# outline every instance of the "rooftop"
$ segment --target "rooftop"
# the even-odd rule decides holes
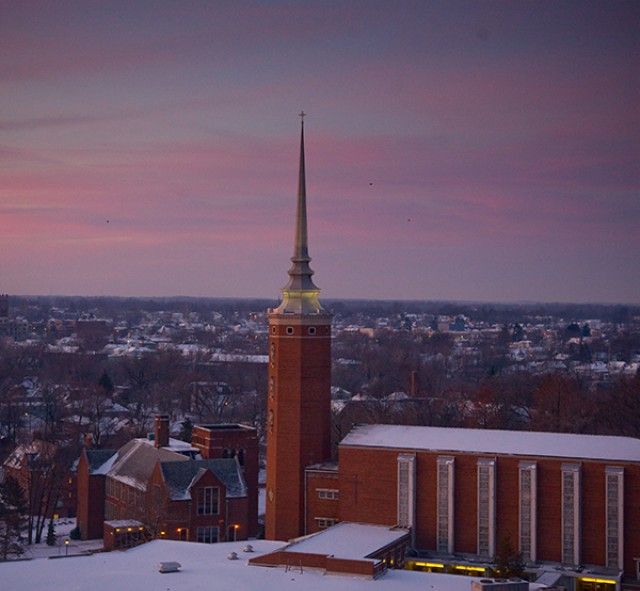
[[[626,437],[540,432],[412,426],[377,424],[356,426],[340,443],[340,447],[353,446],[434,451],[438,452],[495,454],[524,456],[591,459],[595,460],[640,462],[640,439]]]
[[[341,559],[350,559],[357,560],[362,559],[398,541],[409,534],[409,530],[401,528],[393,528],[388,526],[343,522],[319,532],[293,541],[282,551],[301,553],[326,555]]]
[[[415,591],[427,589],[431,591],[470,591],[471,578],[461,576],[403,571],[390,571],[384,576],[374,581],[365,578],[349,576],[324,576],[322,571],[306,569],[301,573],[294,570],[287,572],[282,568],[248,567],[246,559],[282,548],[282,543],[260,540],[250,541],[256,552],[248,554],[241,551],[247,542],[207,544],[160,540],[156,540],[124,552],[97,553],[92,556],[53,560],[39,559],[35,561],[12,561],[0,563],[0,578],[5,589],[47,591],[54,589],[89,588],[93,591],[157,591],[169,588],[173,591],[201,591],[205,589],[235,589],[243,591],[268,591],[285,589],[307,591]],[[165,574],[158,573],[158,564],[164,561],[177,561],[182,565],[179,573]],[[226,560],[231,551],[236,551],[240,560]]]

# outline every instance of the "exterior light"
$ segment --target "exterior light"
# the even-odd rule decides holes
[[[483,567],[468,566],[462,565],[456,565],[454,568],[457,570],[464,570],[478,572],[485,572],[486,569]]]
[[[164,535],[162,536],[166,535],[166,532],[165,531],[161,531],[160,534],[160,535]]]
[[[606,579],[591,577],[584,577],[579,579],[580,581],[589,582],[599,583],[610,584],[614,585],[617,584],[616,580],[610,579]]]

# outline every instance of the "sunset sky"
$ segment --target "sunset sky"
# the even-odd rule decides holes
[[[286,278],[293,242],[300,109],[305,109],[310,250],[316,281],[326,298],[348,298],[640,302],[640,2],[372,2],[161,2],[157,1],[89,2],[4,0],[0,4],[0,292],[40,294],[276,297]]]

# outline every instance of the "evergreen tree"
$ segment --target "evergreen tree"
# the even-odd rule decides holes
[[[114,390],[114,386],[113,382],[105,370],[99,379],[98,384],[107,394],[111,394]]]
[[[26,526],[26,505],[20,485],[12,477],[7,477],[4,482],[0,485],[0,558],[6,560],[11,555],[20,556],[24,551],[23,547],[24,539],[23,533]]]
[[[54,524],[53,519],[50,519],[48,525],[46,540],[47,545],[50,546],[54,546],[56,541],[56,537]]]
[[[192,421],[188,418],[181,422],[180,439],[187,442],[191,442],[193,425]]]
[[[495,558],[495,566],[494,571],[497,576],[503,578],[510,578],[515,577],[522,578],[524,575],[525,564],[521,553],[517,552],[512,543],[510,537],[501,538],[498,551]]]

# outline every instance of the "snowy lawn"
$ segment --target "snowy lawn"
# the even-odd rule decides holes
[[[54,546],[47,546],[46,541],[47,527],[45,526],[42,537],[43,541],[39,544],[33,544],[30,546],[25,544],[23,558],[43,558],[51,556],[59,556],[64,555],[68,552],[69,555],[83,553],[103,549],[103,543],[102,539],[89,540],[85,541],[81,540],[71,540],[68,533],[76,526],[76,522],[75,518],[62,518],[54,521],[55,528],[56,542]],[[68,548],[64,544],[65,539],[69,541]]]

